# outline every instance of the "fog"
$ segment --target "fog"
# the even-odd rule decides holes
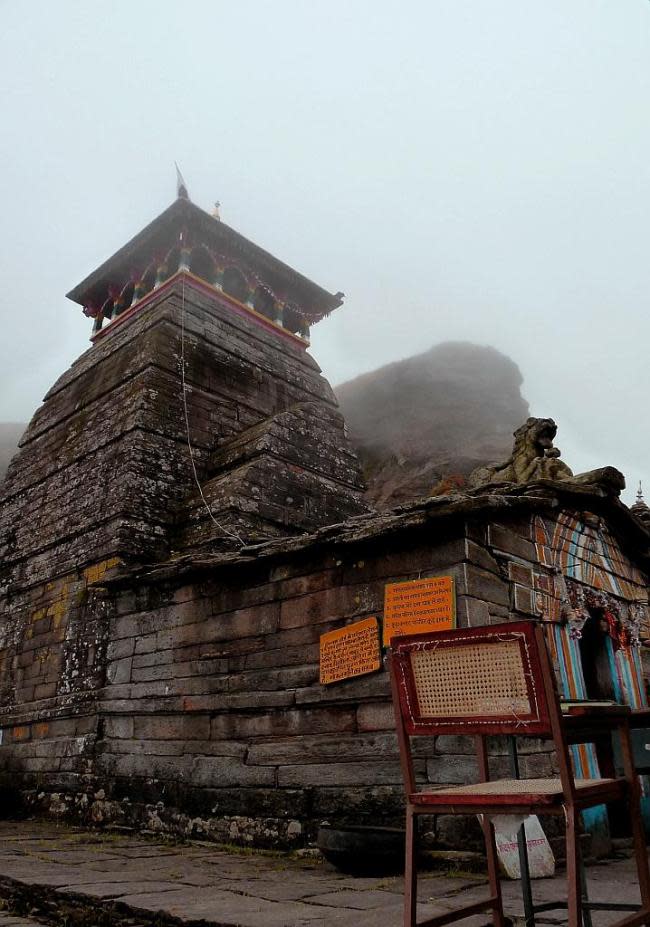
[[[175,196],[174,159],[180,163],[193,201],[207,209],[219,198],[224,220],[325,287],[346,292],[345,306],[313,329],[312,352],[333,384],[448,339],[495,345],[519,364],[532,413],[556,418],[563,457],[575,471],[611,464],[625,471],[629,486],[650,478],[650,441],[644,408],[648,392],[650,153],[650,3],[644,0],[412,0],[327,0],[256,2],[42,2],[16,3],[0,2],[2,94],[2,338],[0,421],[28,420],[52,381],[87,347],[91,324],[64,294],[163,209]]]

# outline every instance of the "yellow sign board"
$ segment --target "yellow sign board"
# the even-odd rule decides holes
[[[429,631],[446,630],[455,627],[455,598],[453,576],[440,576],[423,579],[386,584],[385,591],[383,635],[383,644],[388,647],[392,638],[399,635],[422,633]]]
[[[378,622],[376,617],[371,617],[324,634],[320,638],[320,684],[327,684],[372,672],[381,668]]]

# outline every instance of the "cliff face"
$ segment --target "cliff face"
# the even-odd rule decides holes
[[[0,423],[0,482],[3,479],[10,461],[17,450],[17,445],[20,438],[26,427],[23,423],[12,423]]]
[[[429,494],[443,479],[467,476],[475,467],[507,457],[512,447],[512,433],[528,416],[528,404],[521,395],[522,376],[516,364],[496,349],[464,342],[450,342],[437,345],[424,353],[383,367],[339,386],[335,391],[348,426],[352,443],[360,458],[368,484],[368,499],[375,507],[384,508]]]

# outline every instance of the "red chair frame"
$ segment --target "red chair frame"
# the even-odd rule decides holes
[[[437,927],[491,908],[495,927],[505,927],[492,814],[564,814],[566,821],[567,891],[568,926],[582,926],[583,906],[580,881],[579,813],[583,809],[612,801],[626,801],[630,814],[641,897],[641,907],[611,927],[633,927],[650,923],[650,876],[640,811],[640,785],[633,766],[629,732],[629,710],[619,709],[598,724],[598,733],[603,734],[603,725],[620,734],[625,776],[608,779],[575,780],[568,752],[568,742],[587,742],[594,737],[594,729],[571,730],[563,721],[554,673],[542,628],[533,621],[526,621],[394,638],[388,659],[406,800],[406,842],[404,926],[416,926],[417,871],[415,858],[418,814],[480,814],[485,838],[490,895],[484,900],[424,921],[419,927]],[[417,789],[410,744],[410,737],[441,734],[468,734],[475,735],[479,780],[475,785]],[[496,735],[547,737],[554,742],[559,772],[558,779],[490,780],[486,737]],[[496,682],[485,674],[485,667],[494,665]],[[490,710],[489,699],[496,690],[496,702]]]

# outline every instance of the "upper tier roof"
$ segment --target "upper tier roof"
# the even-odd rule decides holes
[[[284,303],[292,304],[299,314],[310,324],[317,322],[342,304],[343,293],[331,294],[187,199],[180,197],[133,238],[67,294],[68,298],[91,310],[101,307],[111,295],[121,292],[128,283],[143,278],[152,264],[164,261],[166,254],[178,244],[182,232],[184,246],[189,248],[204,247],[210,254],[236,267]]]

